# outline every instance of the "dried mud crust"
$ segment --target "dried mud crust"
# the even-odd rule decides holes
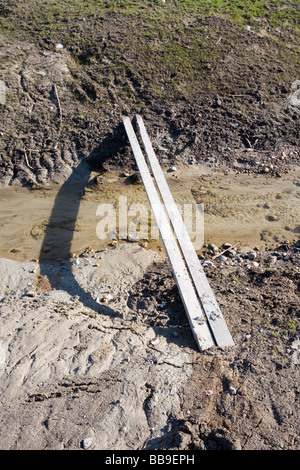
[[[292,85],[298,78],[299,58],[292,45],[284,43],[284,30],[280,40],[234,25],[231,21],[213,16],[187,23],[185,33],[179,40],[180,51],[186,52],[186,73],[176,61],[176,54],[167,53],[169,45],[158,39],[148,38],[149,42],[134,50],[130,49],[129,31],[140,27],[134,40],[145,41],[147,26],[142,27],[134,16],[120,16],[116,13],[107,16],[99,25],[94,17],[80,23],[73,39],[67,21],[62,36],[69,31],[70,36],[62,50],[56,50],[57,37],[38,39],[31,28],[24,41],[1,36],[0,42],[1,79],[6,83],[7,93],[6,104],[0,106],[1,118],[0,167],[2,184],[44,184],[64,181],[72,168],[87,157],[95,169],[134,168],[134,161],[121,121],[122,113],[143,115],[152,140],[162,165],[199,162],[221,169],[255,173],[265,171],[278,176],[299,163],[299,106],[291,103]],[[149,68],[149,53],[151,60],[159,61]],[[196,50],[193,40],[201,41]]]
[[[1,389],[0,440],[2,449],[80,449],[83,439],[92,438],[92,449],[137,450],[141,449],[218,450],[267,450],[276,449],[296,450],[300,448],[298,432],[299,410],[299,252],[299,243],[281,246],[271,251],[257,251],[254,264],[247,251],[237,249],[234,257],[226,256],[228,262],[212,260],[213,264],[204,268],[236,345],[226,349],[214,348],[199,353],[192,334],[167,259],[133,244],[117,245],[106,251],[89,250],[77,259],[79,263],[37,266],[35,262],[20,263],[2,259],[0,356]],[[111,298],[107,304],[101,299],[109,294]],[[49,280],[47,285],[41,283],[41,276]],[[209,250],[204,250],[204,256],[210,258]]]

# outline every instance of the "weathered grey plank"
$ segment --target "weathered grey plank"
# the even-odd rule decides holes
[[[216,345],[196,294],[188,272],[171,228],[170,224],[148,168],[143,154],[129,117],[123,115],[123,121],[132,150],[153,212],[166,252],[170,262],[175,280],[196,342],[200,350],[204,350]]]
[[[137,125],[143,144],[148,159],[162,199],[164,203],[172,224],[174,232],[178,240],[189,271],[193,280],[204,311],[217,344],[222,347],[235,345],[233,340],[209,283],[194,248],[190,238],[174,200],[152,146],[152,145],[141,116],[136,115]]]

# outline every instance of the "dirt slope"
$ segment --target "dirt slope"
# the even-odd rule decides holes
[[[255,158],[273,165],[271,172],[278,175],[299,161],[299,99],[298,95],[299,39],[297,2],[280,2],[279,7],[251,10],[249,5],[236,12],[229,1],[223,9],[215,5],[219,2],[200,2],[170,1],[165,3],[148,1],[138,5],[129,1],[111,2],[45,2],[8,2],[1,0],[0,5],[0,43],[1,79],[7,86],[6,104],[0,106],[2,131],[0,147],[1,181],[6,184],[62,181],[77,161],[90,156],[98,170],[112,165],[132,167],[133,163],[121,124],[121,114],[139,112],[144,116],[163,164],[198,161],[245,171],[262,171],[263,167],[255,164]]]

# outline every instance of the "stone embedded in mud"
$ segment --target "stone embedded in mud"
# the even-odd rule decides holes
[[[223,249],[227,249],[231,248],[232,245],[229,243],[223,243],[222,247]]]
[[[207,266],[211,266],[213,267],[215,266],[213,262],[209,260],[207,260],[203,262],[202,265],[203,267]]]
[[[152,346],[153,345],[155,345],[159,344],[159,338],[157,338],[151,341]]]
[[[248,255],[248,259],[253,260],[257,257],[257,254],[253,251],[251,252],[249,252]]]
[[[92,442],[92,438],[86,438],[84,439],[83,439],[82,443],[82,447],[85,449],[89,448],[91,446]]]
[[[27,297],[35,297],[36,296],[36,292],[32,291],[28,291],[26,294]]]
[[[217,252],[218,250],[218,248],[215,244],[211,243],[208,245],[208,249],[214,252]]]

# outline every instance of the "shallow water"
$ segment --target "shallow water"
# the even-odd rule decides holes
[[[19,260],[38,259],[68,258],[90,246],[99,250],[111,243],[111,238],[99,239],[96,231],[102,217],[96,215],[98,207],[104,208],[103,204],[110,204],[115,211],[108,219],[107,231],[114,237],[114,216],[118,235],[119,217],[123,220],[120,226],[126,236],[126,230],[135,226],[137,217],[134,213],[132,204],[141,204],[148,209],[148,214],[140,213],[138,219],[144,223],[143,227],[150,228],[150,208],[144,188],[142,184],[129,184],[128,178],[113,172],[100,176],[98,185],[79,185],[74,181],[60,187],[49,187],[35,190],[13,187],[0,190],[0,257]],[[200,167],[183,167],[172,173],[166,172],[167,181],[176,202],[181,208],[185,204],[195,207],[196,204],[203,204],[204,212],[204,243],[212,242],[219,245],[225,242],[250,247],[271,247],[287,239],[291,242],[300,238],[300,168],[279,178],[261,175],[257,176],[209,173]],[[163,247],[152,218],[152,236],[147,246],[153,249],[158,249]],[[120,208],[119,202],[127,203],[127,222],[124,216],[126,207]],[[96,176],[91,174],[89,180]]]

